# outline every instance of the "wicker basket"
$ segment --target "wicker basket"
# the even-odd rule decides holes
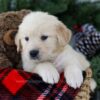
[[[86,73],[86,74],[83,84],[82,82],[82,86],[81,86],[79,91],[75,98],[75,100],[90,100],[90,91],[91,93],[90,86],[90,81],[92,77],[92,72],[91,68],[89,68],[85,71]]]

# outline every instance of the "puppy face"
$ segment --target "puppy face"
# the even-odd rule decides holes
[[[23,20],[20,26],[19,25],[19,29],[15,39],[15,42],[17,46],[17,50],[22,52],[23,55],[26,55],[27,58],[31,60],[40,61],[45,61],[52,60],[58,55],[61,50],[61,48],[65,46],[69,41],[71,37],[71,33],[69,29],[65,27],[66,26],[55,17],[46,13],[40,12],[34,12],[29,14],[28,14]]]

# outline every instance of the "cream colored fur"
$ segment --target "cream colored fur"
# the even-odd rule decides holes
[[[33,12],[24,17],[24,18],[21,24],[20,24],[18,32],[15,39],[15,42],[17,46],[17,51],[20,51],[22,56],[23,66],[23,68],[25,71],[37,73],[39,75],[40,75],[45,82],[53,84],[58,82],[59,80],[59,74],[64,71],[64,75],[67,83],[72,87],[75,88],[80,87],[83,81],[82,71],[86,70],[90,65],[90,64],[82,54],[77,52],[68,44],[71,38],[71,31],[60,21],[55,17],[47,13],[41,12]],[[41,59],[31,59],[29,54],[30,50],[33,50],[38,48],[39,50],[39,58]],[[44,35],[48,36],[47,40],[43,41],[41,40],[41,36],[42,36]],[[27,41],[26,42],[25,37],[29,37],[29,41]]]

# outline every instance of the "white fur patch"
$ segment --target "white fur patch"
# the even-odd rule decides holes
[[[49,63],[41,63],[37,65],[33,71],[35,72],[33,73],[37,73],[40,77],[41,76],[44,82],[52,84],[57,83],[58,83],[60,77],[58,72],[55,68],[53,64]]]

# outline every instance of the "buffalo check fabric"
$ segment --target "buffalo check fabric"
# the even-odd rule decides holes
[[[58,84],[51,85],[51,84],[44,83],[40,77],[36,74],[28,73],[21,70],[19,70],[8,68],[0,68],[0,100],[73,100],[77,93],[78,93],[79,89],[76,89],[76,90],[68,86],[65,81],[63,73],[62,72],[61,77],[58,83]]]

